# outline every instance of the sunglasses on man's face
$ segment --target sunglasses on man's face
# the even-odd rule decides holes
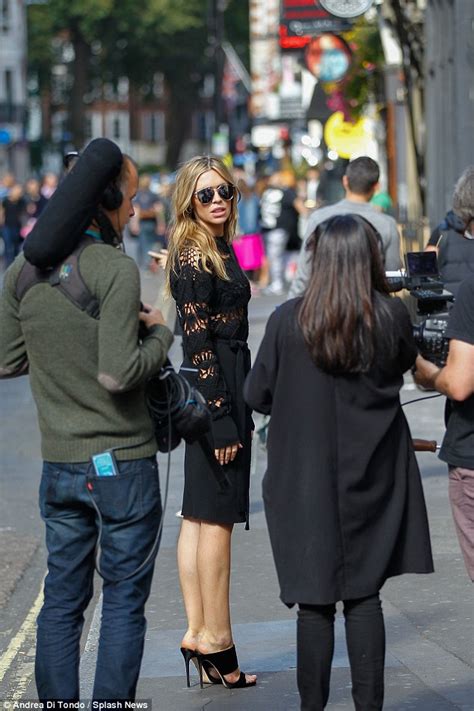
[[[226,201],[232,200],[234,196],[234,186],[231,184],[222,184],[215,188],[211,187],[207,187],[197,191],[194,194],[202,205],[207,205],[211,203],[214,197],[216,191],[220,198]]]

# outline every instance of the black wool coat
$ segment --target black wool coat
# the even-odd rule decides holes
[[[378,348],[374,364],[367,374],[329,375],[318,368],[311,359],[297,321],[297,311],[301,298],[286,302],[271,315],[253,368],[247,378],[244,393],[247,402],[254,410],[271,415],[268,437],[268,466],[263,482],[263,496],[268,527],[281,590],[281,599],[286,603],[325,604],[364,597],[378,592],[388,577],[404,573],[428,573],[433,571],[428,523],[420,475],[411,442],[411,435],[398,398],[404,372],[415,362],[416,352],[408,311],[399,299],[386,297],[392,317],[385,326],[393,329],[394,343],[392,350]]]

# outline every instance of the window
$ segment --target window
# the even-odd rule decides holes
[[[57,111],[52,114],[51,121],[51,128],[52,140],[57,143],[65,140],[65,134],[67,134],[67,116],[65,111]]]
[[[153,90],[154,96],[159,98],[164,96],[165,87],[164,80],[164,74],[160,72],[154,73],[153,82]]]
[[[191,134],[192,138],[201,141],[210,141],[214,127],[214,116],[212,111],[205,110],[203,111],[194,111],[192,117]]]
[[[0,32],[6,33],[10,30],[11,18],[11,13],[10,0],[0,0]]]
[[[165,141],[165,117],[163,111],[150,111],[142,114],[141,129],[142,140],[153,142]]]
[[[12,70],[5,70],[5,102],[9,105],[13,105],[13,74]]]
[[[105,113],[105,118],[104,130],[101,134],[111,139],[120,143],[122,148],[124,148],[129,140],[129,119],[128,112],[112,110]]]
[[[86,115],[85,120],[84,128],[85,134],[86,139],[91,139],[93,135],[92,128],[92,118],[90,115]]]

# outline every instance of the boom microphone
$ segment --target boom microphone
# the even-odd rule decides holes
[[[84,232],[91,224],[106,188],[119,174],[123,163],[122,153],[115,143],[105,138],[99,138],[90,142],[73,167],[60,184],[50,199],[24,244],[24,255],[28,262],[41,269],[54,267],[66,258],[73,251]]]

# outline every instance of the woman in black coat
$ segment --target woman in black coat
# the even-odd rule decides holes
[[[287,302],[272,314],[254,366],[246,381],[245,396],[250,407],[271,416],[268,438],[268,468],[262,485],[265,509],[283,602],[289,606],[298,603],[298,684],[304,711],[320,711],[327,703],[334,642],[335,602],[343,600],[355,708],[364,711],[382,709],[385,638],[379,591],[388,577],[404,573],[428,573],[433,571],[428,525],[420,477],[407,423],[398,398],[404,372],[414,364],[417,353],[407,310],[399,299],[389,297],[374,229],[362,218],[355,215],[335,216],[318,227],[308,247],[313,252],[312,275],[305,296]]]

